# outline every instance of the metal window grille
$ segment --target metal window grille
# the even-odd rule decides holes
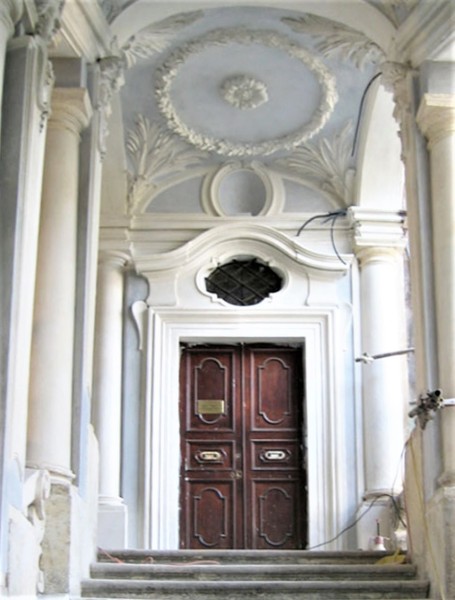
[[[280,290],[282,286],[282,278],[271,268],[255,259],[247,260],[234,260],[218,267],[206,278],[206,288],[208,292],[213,293],[227,302],[234,305],[254,305],[259,303],[271,294]]]

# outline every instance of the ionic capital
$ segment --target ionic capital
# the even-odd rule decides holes
[[[429,150],[437,143],[444,138],[455,134],[455,95],[451,94],[430,94],[428,93],[423,96],[416,118],[418,124],[422,132],[428,141]]]
[[[8,37],[13,35],[14,31],[14,27],[21,17],[23,12],[23,0],[3,0],[0,4],[0,24],[3,24],[7,29]]]
[[[54,88],[51,101],[51,115],[48,125],[48,129],[66,129],[77,135],[88,126],[92,115],[92,109],[88,93],[85,88]]]

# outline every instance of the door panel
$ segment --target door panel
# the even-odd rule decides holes
[[[181,548],[299,548],[305,545],[305,475],[302,470],[302,353],[302,349],[241,345],[185,348],[182,353],[181,372],[181,429],[182,459],[181,514]]]

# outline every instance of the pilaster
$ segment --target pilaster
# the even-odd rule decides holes
[[[2,107],[2,101],[4,85],[4,74],[6,55],[6,50],[8,41],[13,35],[16,22],[20,19],[23,9],[23,0],[4,0],[0,5],[0,133],[1,131]]]
[[[434,288],[436,308],[437,352],[438,387],[442,389],[445,398],[455,397],[455,320],[455,176],[453,167],[455,154],[455,94],[424,94],[417,115],[417,122],[427,140],[430,155],[432,231],[434,264]],[[447,486],[455,486],[455,407],[446,407],[441,415],[443,472],[440,479],[441,484]]]

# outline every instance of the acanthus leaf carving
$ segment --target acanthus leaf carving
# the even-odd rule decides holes
[[[128,131],[126,146],[131,168],[128,171],[128,205],[130,213],[144,204],[162,180],[184,171],[187,167],[197,165],[206,160],[208,156],[205,152],[195,149],[183,142],[179,138],[156,123],[151,123],[149,119],[140,114],[136,116],[135,129]]]
[[[35,0],[35,3],[38,17],[38,21],[36,27],[36,33],[47,42],[50,42],[60,28],[60,17],[64,6],[65,0]]]
[[[123,58],[115,55],[103,58],[98,61],[99,75],[98,91],[96,105],[99,115],[99,128],[98,147],[101,157],[104,158],[106,151],[106,141],[108,134],[108,119],[111,113],[111,102],[114,93],[118,92],[124,83],[124,72],[125,64]]]
[[[355,66],[361,69],[369,63],[375,64],[384,60],[385,55],[381,48],[363,33],[345,25],[326,18],[310,14],[306,14],[297,18],[291,17],[282,18],[282,22],[291,28],[295,33],[304,33],[320,39],[316,46],[317,50],[324,56],[329,58],[338,54],[343,59],[353,62]]]
[[[203,13],[202,11],[195,11],[186,13],[177,14],[141,31],[137,34],[129,38],[125,45],[121,49],[126,63],[127,69],[131,67],[140,59],[147,59],[167,48],[169,44],[176,32],[191,24],[201,17]]]
[[[297,148],[292,155],[275,161],[272,165],[307,179],[315,184],[332,198],[341,208],[350,205],[349,196],[350,188],[347,181],[349,172],[352,141],[352,123],[348,122],[343,129],[330,140],[323,139],[316,143]]]
[[[413,71],[411,66],[395,62],[388,61],[381,65],[381,82],[385,89],[393,94],[394,107],[393,115],[399,127],[399,135],[401,139],[402,148],[403,152],[410,147],[410,141],[406,138],[409,134],[408,126],[411,115],[412,93],[409,79]],[[403,162],[405,159],[404,154],[402,156]]]

